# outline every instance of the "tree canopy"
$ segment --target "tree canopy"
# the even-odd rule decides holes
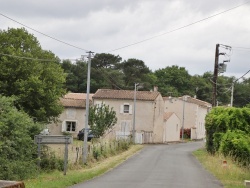
[[[59,98],[65,93],[64,85],[65,79],[65,75],[59,63],[59,59],[51,52],[42,49],[37,39],[22,28],[15,29],[1,30],[0,33],[0,50],[3,54],[0,54],[0,94],[7,96],[16,96],[16,100],[15,104],[17,108],[23,110],[36,120],[42,122],[47,122],[56,118],[62,111],[62,107],[59,102]],[[16,56],[22,57],[20,59]]]
[[[90,106],[89,117],[89,124],[91,129],[93,133],[96,137],[100,137],[104,135],[106,131],[107,131],[113,127],[116,124],[117,120],[116,113],[113,109],[113,107],[110,108],[109,106],[102,103],[101,105],[95,105],[91,107]]]

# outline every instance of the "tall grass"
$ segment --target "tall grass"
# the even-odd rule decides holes
[[[250,180],[250,169],[245,168],[239,166],[233,162],[230,158],[226,158],[221,155],[217,154],[213,155],[208,154],[206,150],[204,149],[200,149],[194,152],[193,153],[195,157],[199,160],[204,167],[206,169],[210,172],[221,181],[225,188],[245,188],[244,184],[244,180]],[[223,164],[226,163],[223,161],[226,161],[227,165]]]
[[[62,188],[66,187],[91,179],[104,173],[118,165],[144,147],[141,145],[133,145],[127,150],[119,153],[119,155],[112,156],[107,158],[101,158],[96,162],[89,163],[89,164],[82,167],[78,166],[80,168],[78,169],[74,168],[74,167],[70,169],[67,173],[67,175],[63,175],[63,173],[58,171],[54,171],[49,173],[44,173],[40,174],[37,178],[23,181],[25,182],[25,184],[26,188]]]

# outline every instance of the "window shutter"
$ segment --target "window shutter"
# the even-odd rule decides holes
[[[120,113],[123,113],[123,105],[120,105]]]
[[[132,109],[132,105],[129,105],[129,114],[132,114],[133,113]]]
[[[66,130],[66,123],[67,122],[63,121],[62,126],[62,132],[65,132]]]

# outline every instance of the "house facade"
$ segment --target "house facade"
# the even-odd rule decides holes
[[[180,135],[181,125],[181,121],[178,117],[174,112],[167,112],[164,114],[163,135],[163,143],[171,142],[175,142],[180,141]]]
[[[187,128],[191,129],[191,139],[201,139],[205,138],[205,119],[206,115],[209,111],[211,108],[211,104],[207,103],[207,102],[196,99],[189,96],[185,96],[176,98],[168,97],[164,97],[164,106],[165,112],[174,112],[178,117],[181,121],[181,124],[185,127],[183,128]]]
[[[134,98],[135,91],[131,90],[98,89],[95,94],[90,94],[90,105],[100,105],[103,103],[110,106],[116,112],[117,122],[115,126],[104,135],[105,138],[113,138],[111,139],[126,138],[132,136],[133,132],[133,122],[135,122],[135,127],[136,143],[162,143],[180,141],[180,131],[182,127],[191,129],[191,139],[201,139],[205,137],[205,117],[212,105],[206,102],[187,96],[175,98],[167,97],[162,97],[158,91],[136,91],[136,98]],[[68,93],[60,100],[65,109],[59,118],[59,121],[48,126],[51,135],[61,135],[65,133],[70,133],[73,137],[77,137],[78,132],[85,127],[86,103],[86,94],[82,93]]]
[[[104,89],[100,89],[92,96],[93,104],[96,105],[103,103],[112,107],[116,114],[118,120],[112,131],[109,132],[109,137],[127,137],[132,135],[133,127],[133,123],[135,120],[135,130],[138,143],[163,143],[163,118],[164,110],[163,112],[164,103],[163,99],[160,93],[156,91],[136,91],[136,101],[134,106],[134,97],[135,91],[131,90],[120,90]],[[135,111],[135,116],[133,115]]]
[[[61,104],[64,106],[64,110],[60,116],[59,117],[59,121],[55,123],[53,123],[48,126],[51,135],[61,135],[65,132],[70,133],[73,137],[77,137],[78,132],[85,127],[85,123],[86,103],[86,94],[82,93],[69,93],[64,96],[64,97],[60,99]],[[90,102],[91,104],[93,94],[89,94]]]

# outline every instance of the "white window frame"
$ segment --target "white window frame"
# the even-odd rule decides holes
[[[62,127],[62,132],[69,132],[73,133],[77,132],[77,127],[78,123],[77,120],[65,120],[64,122],[63,120]],[[68,127],[67,122],[74,123],[75,124],[75,128],[73,132],[72,127],[73,124],[71,124],[70,129],[69,131],[68,129],[67,125]]]
[[[132,114],[132,105],[129,104],[129,103],[125,103],[121,105],[120,108],[120,113],[123,114]],[[128,106],[128,110],[126,109],[125,111],[125,106]]]

